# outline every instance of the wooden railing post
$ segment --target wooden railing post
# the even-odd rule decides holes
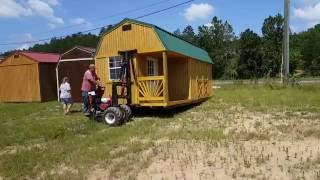
[[[168,81],[168,69],[167,56],[166,52],[162,52],[163,60],[163,73],[164,77],[163,84],[164,91],[163,92],[164,97],[164,101],[166,104],[169,100],[169,96]]]

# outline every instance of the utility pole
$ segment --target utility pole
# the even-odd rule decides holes
[[[283,66],[282,77],[285,78],[281,81],[284,83],[286,83],[288,82],[290,73],[289,68],[289,36],[290,30],[289,26],[290,22],[290,0],[284,0],[284,20],[283,37]]]

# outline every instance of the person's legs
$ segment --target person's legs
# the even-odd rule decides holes
[[[68,104],[67,107],[67,113],[70,113],[71,108],[73,104]]]
[[[88,96],[88,92],[83,91],[82,93],[83,105],[83,111],[84,113],[88,113],[89,111],[89,103]]]
[[[67,113],[70,113],[71,108],[73,104],[73,102],[72,98],[69,98],[68,101],[67,109]]]
[[[70,113],[71,108],[73,104],[73,102],[72,98],[68,98],[67,109],[67,113]]]
[[[64,101],[63,104],[63,108],[65,116],[67,113],[67,105]]]

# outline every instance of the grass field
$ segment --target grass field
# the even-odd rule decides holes
[[[213,97],[199,105],[180,108],[173,110],[161,110],[139,109],[135,110],[135,116],[132,121],[120,127],[110,128],[101,123],[92,122],[77,112],[67,116],[62,115],[60,104],[53,102],[37,104],[0,104],[0,179],[154,179],[228,179],[233,178],[256,179],[271,179],[275,178],[290,179],[320,179],[320,85],[305,85],[300,87],[262,86],[243,86],[227,85],[215,91]],[[81,109],[78,104],[74,109]]]

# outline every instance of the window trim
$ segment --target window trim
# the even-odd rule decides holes
[[[121,65],[120,67],[112,67],[111,69],[110,64],[111,57],[112,58],[120,57],[121,59],[120,63],[121,61],[122,63],[122,57],[120,56],[113,56],[108,58],[108,63],[107,61],[108,65],[108,69],[109,77],[109,81],[119,81],[120,79],[121,78],[117,79],[112,79],[111,76],[111,70],[116,69],[121,69]]]

